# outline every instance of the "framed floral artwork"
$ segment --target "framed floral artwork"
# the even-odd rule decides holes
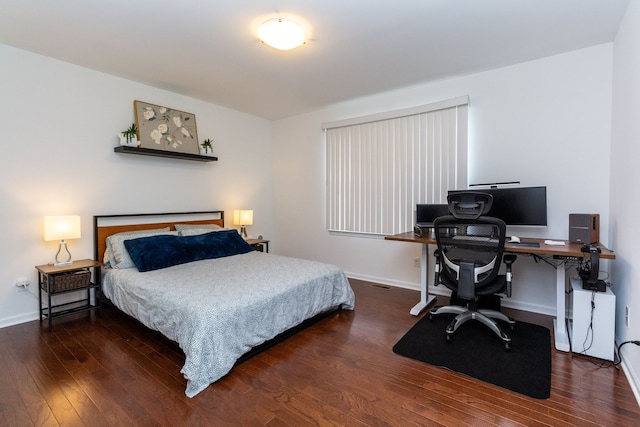
[[[195,115],[194,114],[135,100],[134,105],[135,119],[141,148],[145,148],[183,153],[200,154],[197,135]]]

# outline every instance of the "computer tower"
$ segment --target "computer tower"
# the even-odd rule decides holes
[[[571,277],[572,290],[571,297],[572,318],[569,326],[572,352],[611,361],[614,359],[615,337],[615,295],[608,286],[605,292],[598,292],[583,289],[582,282],[579,277]]]
[[[600,218],[599,214],[569,214],[569,240],[572,242],[585,244],[598,243],[599,241],[599,234]]]

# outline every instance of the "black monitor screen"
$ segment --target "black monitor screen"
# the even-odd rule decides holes
[[[547,226],[547,217],[546,186],[538,187],[523,187],[495,189],[469,190],[463,190],[490,194],[494,197],[491,209],[488,215],[502,219],[507,225],[522,226]],[[450,191],[449,193],[458,192],[456,191]]]
[[[416,204],[416,224],[432,224],[435,219],[440,216],[444,216],[449,215],[448,204]]]

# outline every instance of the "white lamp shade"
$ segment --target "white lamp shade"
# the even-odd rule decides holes
[[[242,226],[247,225],[253,225],[253,210],[233,210],[233,224]]]
[[[276,18],[263,23],[259,28],[258,33],[260,40],[272,47],[281,50],[289,50],[297,47],[303,44],[305,40],[305,36],[304,31],[300,25],[292,21],[280,18]]]
[[[81,237],[81,221],[80,216],[74,215],[69,216],[45,216],[44,223],[44,240],[48,241],[72,239],[76,239]]]

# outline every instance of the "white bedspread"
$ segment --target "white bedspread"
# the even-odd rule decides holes
[[[108,270],[104,275],[103,292],[115,305],[150,328],[158,331],[179,344],[187,357],[181,371],[187,380],[186,396],[192,397],[229,372],[239,357],[251,349],[309,318],[333,307],[354,309],[354,294],[343,272],[335,266],[322,263],[257,252],[195,262],[140,274],[136,268]]]

